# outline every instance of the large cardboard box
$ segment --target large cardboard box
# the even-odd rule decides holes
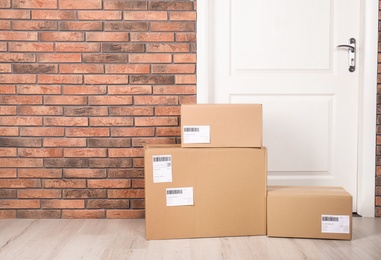
[[[262,147],[262,104],[195,104],[191,105],[181,105],[181,115],[182,147]]]
[[[146,239],[162,239],[258,235],[266,235],[266,148],[182,148],[178,146],[146,146],[145,151],[145,190],[146,224]]]
[[[352,196],[341,187],[279,187],[273,186],[268,188],[267,207],[267,230],[268,236],[277,237],[319,238],[322,239],[337,239],[350,240],[352,237]]]

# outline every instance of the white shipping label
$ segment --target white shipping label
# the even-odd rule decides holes
[[[350,232],[350,216],[346,215],[322,215],[322,233],[338,233],[349,234]]]
[[[193,194],[193,187],[185,187],[183,188],[167,188],[166,191],[166,205],[169,206],[185,206],[194,205]]]
[[[155,183],[168,182],[172,182],[172,156],[170,155],[162,155],[158,156],[153,156],[153,182]]]
[[[184,126],[183,129],[183,135],[184,143],[189,144],[206,143],[210,143],[210,126]]]

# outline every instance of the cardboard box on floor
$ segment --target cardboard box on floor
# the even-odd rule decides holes
[[[191,105],[181,105],[181,123],[182,147],[262,147],[262,104],[195,104]]]
[[[350,240],[352,237],[352,196],[341,187],[281,187],[271,186],[268,189],[267,206],[267,236],[276,237],[314,238],[327,239],[335,239]]]
[[[146,223],[146,239],[163,239],[209,237],[259,235],[266,235],[266,148],[184,148],[168,145],[170,146],[146,146],[145,151],[145,189]]]

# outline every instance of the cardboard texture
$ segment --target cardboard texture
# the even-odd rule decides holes
[[[192,105],[181,105],[181,111],[182,147],[262,147],[262,104],[194,104]],[[198,133],[184,131],[186,126],[191,129],[199,127],[209,127],[210,131],[209,141],[205,138],[196,138]],[[205,129],[205,136],[208,129]]]
[[[352,237],[352,196],[342,188],[338,187],[280,187],[272,186],[268,188],[267,207],[267,235],[273,237],[319,238],[322,239],[335,239],[350,240]]]
[[[259,235],[266,235],[266,148],[182,148],[178,146],[169,145],[151,146],[145,147],[145,173],[146,239],[163,239],[209,237]],[[171,204],[179,202],[167,197],[167,188],[185,188],[193,188],[193,205],[173,206],[166,206],[169,199]],[[169,156],[172,160],[160,166],[161,160]],[[171,165],[172,176],[170,179],[166,168]],[[192,203],[188,197],[179,203]],[[153,163],[154,157],[158,162]]]

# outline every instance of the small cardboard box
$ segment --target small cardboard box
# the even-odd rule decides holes
[[[145,151],[145,189],[146,223],[146,239],[163,239],[209,237],[259,235],[266,235],[266,148],[182,148],[178,146],[146,146]]]
[[[181,105],[181,135],[182,147],[262,147],[262,104],[195,104],[191,105]]]
[[[287,237],[306,238],[335,239],[350,240],[352,237],[352,196],[341,187],[282,187],[272,186],[268,188],[267,207],[267,235],[273,237]]]

